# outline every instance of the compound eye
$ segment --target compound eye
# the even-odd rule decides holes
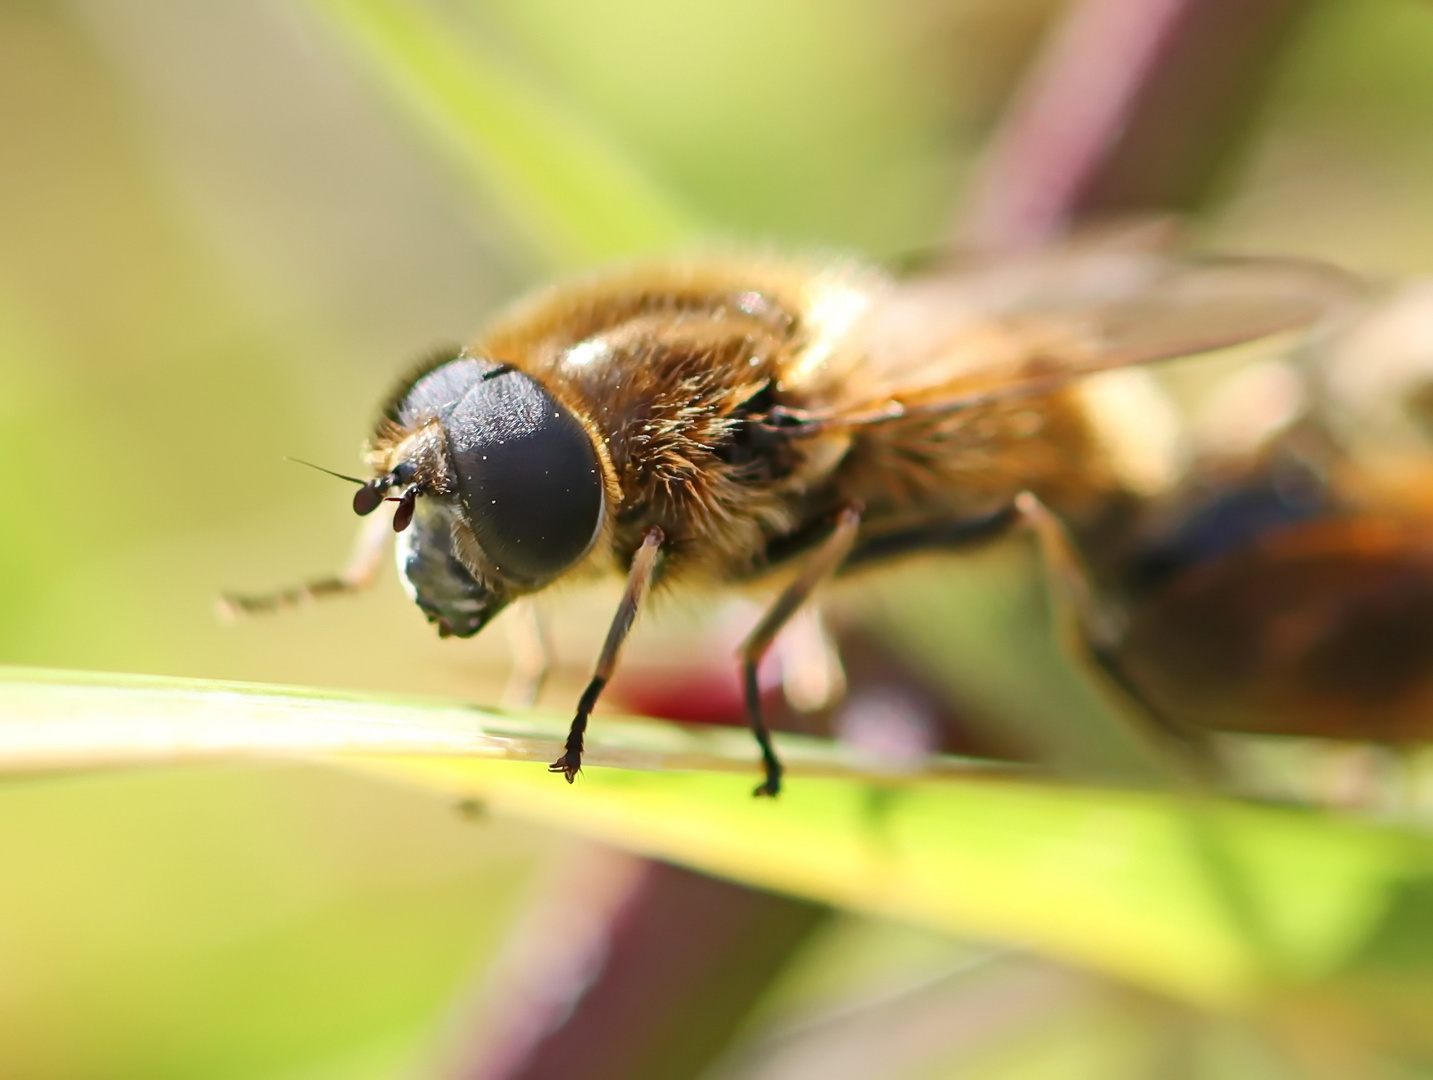
[[[604,499],[602,472],[594,446],[583,425],[536,380],[516,370],[497,367],[475,382],[444,420],[459,500],[482,550],[498,573],[516,582],[535,586],[556,576],[580,560],[592,546],[600,526]]]

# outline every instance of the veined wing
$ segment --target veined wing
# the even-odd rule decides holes
[[[918,415],[938,415],[997,401],[1052,392],[1081,377],[1105,371],[1203,353],[1310,327],[1327,314],[1356,300],[1364,290],[1356,276],[1319,261],[1273,257],[1210,257],[1181,259],[1143,253],[1071,250],[900,282],[879,299],[853,342],[864,359],[843,400],[833,409],[800,417],[812,431],[872,424]]]

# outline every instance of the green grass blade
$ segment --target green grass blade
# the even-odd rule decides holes
[[[507,714],[440,702],[182,680],[0,669],[0,775],[241,757],[318,758],[408,781],[450,796],[476,797],[494,809],[754,884],[1038,950],[1204,1005],[1238,1006],[1273,988],[1322,979],[1355,961],[1361,945],[1389,931],[1382,924],[1394,896],[1420,896],[1433,880],[1433,842],[1426,837],[1307,813],[1146,793],[1060,786],[944,758],[919,775],[881,775],[829,744],[798,738],[781,739],[792,780],[778,801],[751,799],[756,758],[744,732],[602,717],[590,734],[589,766],[571,787],[537,765],[557,757],[566,717]],[[1190,828],[1193,814],[1203,837],[1216,835],[1275,952],[1251,943]],[[1409,920],[1406,904],[1399,925],[1423,933],[1428,918]]]
[[[531,769],[500,761],[376,760],[370,766],[480,800],[492,808],[731,878],[851,908],[1026,947],[1205,1006],[1238,1008],[1291,983],[1320,978],[1337,969],[1373,931],[1393,886],[1433,871],[1428,845],[1406,836],[1295,813],[1225,804],[1205,809],[1258,904],[1261,928],[1278,950],[1250,940],[1244,919],[1229,910],[1226,884],[1211,876],[1205,852],[1190,834],[1190,806],[1175,798],[978,777],[889,781],[815,776],[793,781],[775,805],[749,798],[750,777],[590,769],[570,792]]]
[[[549,763],[562,753],[569,716],[514,713],[447,702],[336,691],[163,677],[0,667],[0,774],[158,764],[241,757],[326,757],[334,755],[417,755]],[[660,721],[605,718],[587,738],[587,764],[649,770],[691,770],[754,773],[757,755],[746,732],[728,728],[685,728]],[[788,745],[789,766],[794,775],[863,776],[859,764],[830,743],[794,738]],[[946,759],[933,765],[937,771],[989,771],[980,763]]]
[[[472,181],[486,204],[495,205],[557,266],[571,266],[689,243],[702,232],[701,223],[669,192],[569,108],[524,79],[511,64],[440,22],[421,6],[392,0],[312,0],[312,4],[357,50],[369,70],[406,109],[416,124]]]

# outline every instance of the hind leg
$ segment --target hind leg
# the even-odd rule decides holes
[[[1118,725],[1160,775],[1177,786],[1203,786],[1211,777],[1215,764],[1207,737],[1165,718],[1123,675],[1115,659],[1125,633],[1125,615],[1100,597],[1082,557],[1062,521],[1032,493],[1024,492],[1014,502],[1017,519],[1033,536],[1038,550],[1055,640],[1078,674],[1091,686],[1113,725]]]

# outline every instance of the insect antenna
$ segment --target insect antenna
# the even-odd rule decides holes
[[[359,478],[340,473],[305,460],[289,456],[285,456],[284,460],[302,465],[334,477],[362,486],[370,482]]]
[[[394,476],[388,475],[366,480],[347,475],[301,459],[286,456],[285,460],[300,464],[337,478],[359,485],[359,490],[355,494],[353,500],[353,509],[357,515],[366,516],[371,513],[385,500],[386,492],[395,482]],[[408,510],[408,518],[412,515],[411,501]]]

